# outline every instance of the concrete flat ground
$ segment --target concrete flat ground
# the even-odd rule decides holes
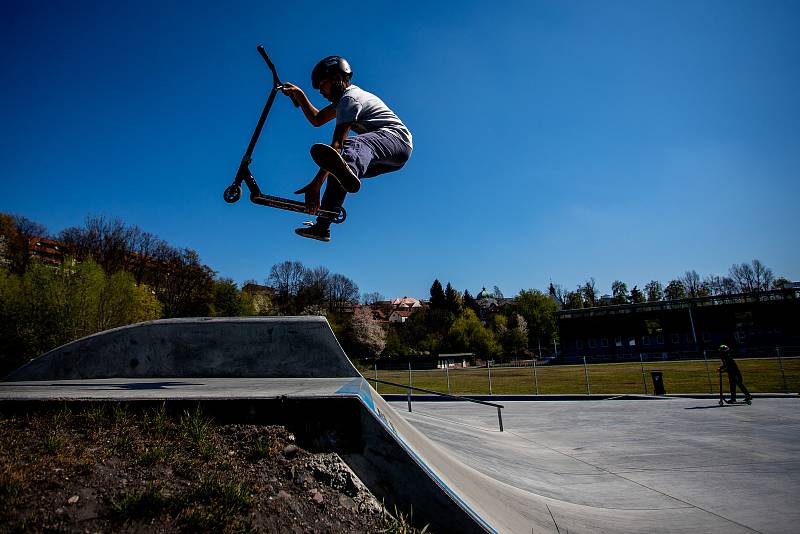
[[[317,378],[313,379],[299,378],[110,378],[108,379],[27,381],[21,382],[0,382],[0,399],[29,400],[170,400],[252,399],[265,398],[269,399],[284,396],[299,398],[307,397],[312,398],[335,396],[338,390],[354,380],[350,378]]]
[[[755,399],[753,406],[739,405],[719,407],[716,399],[666,398],[645,400],[535,401],[502,402],[505,431],[499,432],[496,409],[466,402],[413,402],[413,413],[408,413],[406,402],[392,402],[392,407],[421,432],[469,466],[498,481],[531,494],[611,516],[633,512],[643,520],[652,512],[653,523],[619,524],[619,531],[673,531],[678,526],[669,524],[670,510],[674,510],[674,516],[691,517],[697,532],[798,532],[800,521],[800,399]],[[555,509],[553,520],[558,526],[560,513]]]

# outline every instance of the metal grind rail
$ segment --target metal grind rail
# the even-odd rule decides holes
[[[423,392],[462,401],[467,401],[479,404],[495,407],[497,410],[500,433],[503,432],[502,410],[504,407],[503,405],[462,396],[454,395],[435,391],[408,385],[409,384],[401,384],[372,378],[368,379],[365,377],[368,381],[403,388],[407,390],[408,411],[412,413],[411,394],[411,390]]]

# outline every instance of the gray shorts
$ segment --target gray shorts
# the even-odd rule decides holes
[[[407,162],[413,150],[398,137],[386,131],[379,130],[347,138],[344,142],[342,153],[342,157],[354,173],[360,178],[368,178],[400,169]]]

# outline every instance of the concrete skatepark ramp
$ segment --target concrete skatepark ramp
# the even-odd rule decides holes
[[[384,401],[352,365],[323,317],[289,318],[189,319],[154,321],[108,331],[62,346],[12,373],[0,386],[0,410],[28,410],[44,403],[87,402],[165,403],[181,407],[200,402],[214,418],[290,425],[338,453],[378,498],[406,513],[412,509],[415,525],[429,525],[432,532],[702,532],[755,532],[722,516],[662,494],[645,493],[640,485],[629,483],[623,491],[612,492],[613,486],[602,482],[608,473],[592,474],[584,492],[569,488],[564,480],[575,480],[574,468],[546,460],[528,471],[519,467],[519,449],[510,432],[487,434],[462,426],[465,453],[479,458],[481,449],[499,450],[519,476],[501,480],[467,465],[451,446],[437,444]]]
[[[50,351],[9,375],[6,380],[12,381],[66,379],[181,377],[232,377],[313,378],[354,377],[360,376],[343,351],[324,317],[259,317],[255,318],[212,318],[156,320],[113,329],[89,336]]]

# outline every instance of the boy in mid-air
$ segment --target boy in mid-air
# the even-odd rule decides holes
[[[290,83],[283,83],[282,92],[297,101],[312,126],[319,127],[335,118],[336,124],[331,145],[315,144],[311,150],[312,157],[320,169],[311,182],[295,194],[304,194],[307,208],[314,213],[319,208],[334,210],[342,205],[347,193],[355,193],[361,188],[360,180],[400,169],[410,157],[413,148],[411,133],[398,117],[376,96],[350,83],[352,70],[348,62],[340,56],[328,56],[320,61],[312,71],[312,85],[331,104],[320,110],[315,108],[301,89]],[[322,241],[329,241],[331,219],[318,216],[315,225],[294,230],[298,235]],[[329,173],[335,180],[329,180],[320,205],[320,191]],[[351,129],[359,135],[347,137]]]

